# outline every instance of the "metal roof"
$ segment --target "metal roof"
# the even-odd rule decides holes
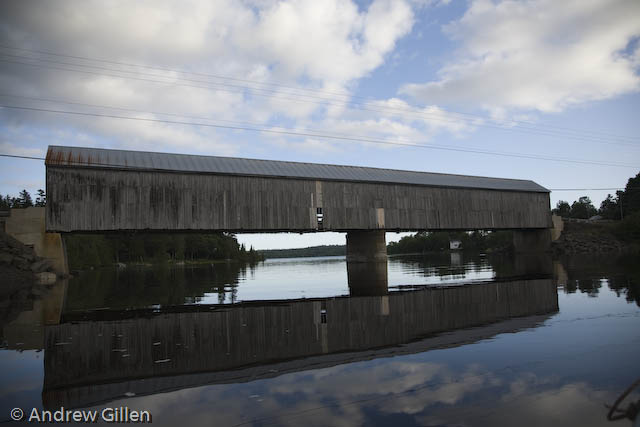
[[[548,192],[550,191],[532,181],[411,171],[363,167],[238,158],[120,150],[57,146],[49,146],[45,164],[49,166],[63,166],[80,167],[167,171],[194,173],[275,177],[289,178],[402,184],[444,187],[490,189],[530,192]]]

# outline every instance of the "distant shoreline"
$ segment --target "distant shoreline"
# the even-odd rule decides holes
[[[346,256],[346,245],[320,245],[318,246],[314,246],[302,248],[258,250],[256,252],[260,253],[265,259],[282,258],[297,258],[308,257],[331,256]]]

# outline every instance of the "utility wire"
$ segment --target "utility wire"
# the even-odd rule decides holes
[[[200,120],[205,120],[257,127],[258,126],[263,126],[268,129],[288,129],[281,126],[269,126],[248,122],[243,122],[206,117],[153,111],[147,111],[135,109],[96,104],[85,103],[48,98],[33,97],[13,94],[0,93],[0,97],[6,97],[33,101],[62,104],[104,109],[115,110],[139,113],[177,117]],[[331,133],[331,136],[351,138],[349,137],[367,138],[366,136],[335,133]],[[306,128],[298,128],[295,130],[306,132],[312,132],[328,134],[325,130],[312,129]],[[396,140],[408,142],[416,142],[402,137],[395,137]],[[640,145],[635,145],[631,144],[632,148],[640,149]]]
[[[0,48],[36,53],[69,58],[74,59],[79,59],[87,61],[99,62],[130,67],[143,68],[168,72],[187,74],[199,76],[240,82],[268,86],[280,87],[288,89],[298,90],[315,93],[322,93],[332,95],[347,97],[354,97],[346,92],[336,92],[291,86],[276,82],[262,82],[254,80],[242,79],[214,74],[189,71],[165,67],[144,65],[145,64],[136,64],[105,59],[95,58],[57,53],[49,51],[35,50],[13,47],[0,44]],[[368,99],[370,98],[360,97],[359,98]]]
[[[273,130],[280,129],[286,131],[292,130],[291,129],[279,126],[268,126],[256,123],[235,121],[198,116],[152,111],[146,111],[134,109],[86,103],[76,102],[47,98],[42,98],[0,93],[0,97],[7,97],[34,101],[54,103],[95,108],[107,109],[146,114],[160,115],[184,118],[229,123],[236,125],[249,126],[255,128],[260,127],[263,129],[269,129]],[[369,138],[366,136],[349,134],[329,133],[323,130],[304,128],[296,128],[295,131],[309,133],[320,134],[337,138]],[[395,137],[395,140],[410,143],[417,143],[416,141],[401,137]]]
[[[621,190],[633,190],[640,189],[640,187],[617,187],[613,188],[584,188],[562,189],[549,189],[549,191],[601,191],[608,190],[606,191]],[[43,157],[32,156],[18,155],[14,155],[6,153],[0,153],[0,157],[14,158],[34,160],[41,160],[43,161],[47,159]],[[121,165],[110,163],[92,162],[92,165],[107,166],[122,167],[126,168],[126,165]],[[83,163],[78,163],[76,164],[80,165]],[[75,164],[72,161],[71,164]]]
[[[435,145],[417,144],[412,143],[392,142],[378,139],[337,136],[315,133],[311,133],[292,131],[284,131],[272,129],[214,124],[208,123],[171,120],[135,117],[131,117],[107,114],[49,109],[9,105],[0,105],[0,107],[19,110],[75,115],[80,116],[99,117],[148,122],[208,127],[269,133],[337,140],[353,141],[398,146],[405,146],[418,148],[491,155],[562,162],[622,167],[636,168],[637,166],[631,164],[598,162],[594,161],[524,154],[508,152],[502,152]]]
[[[42,160],[46,160],[45,158],[41,157],[30,156],[18,155],[14,155],[6,153],[0,153],[0,157],[17,158],[23,159]]]
[[[0,93],[0,97],[6,97],[29,100],[70,105],[123,111],[132,112],[143,114],[150,114],[162,116],[168,116],[184,118],[228,123],[257,127],[263,126],[266,129],[282,129],[286,130],[290,128],[279,126],[269,126],[257,123],[236,121],[221,119],[215,119],[210,117],[196,116],[181,114],[152,111],[147,111],[135,109],[95,104],[68,101],[49,98],[42,98]],[[366,138],[366,136],[335,133],[336,132],[329,133],[323,130],[308,128],[296,128],[297,131],[308,132],[315,132],[338,137],[359,137]],[[412,141],[402,137],[395,137],[395,139],[408,142]]]
[[[118,70],[96,66],[80,64],[73,64],[51,60],[16,56],[0,53],[2,55],[73,66],[91,68],[119,73],[134,74],[172,80],[156,80],[139,77],[88,71],[34,63],[1,59],[0,61],[15,64],[95,75],[114,77],[157,83],[222,91],[233,93],[242,93],[247,90],[253,91],[252,95],[262,97],[286,100],[298,103],[310,103],[323,106],[329,103],[340,106],[349,107],[357,105],[359,110],[402,116],[410,116],[424,120],[428,120],[458,124],[462,121],[469,125],[494,129],[549,136],[556,136],[581,141],[585,140],[600,143],[638,147],[638,144],[623,141],[613,142],[598,136],[569,134],[564,131],[550,130],[533,127],[528,127],[516,124],[512,126],[504,125],[493,125],[485,123],[478,123],[479,118],[488,119],[482,116],[472,119],[464,117],[455,119],[442,116],[450,112],[442,109],[442,114],[420,110],[413,110],[390,107],[371,108],[370,104],[357,103],[296,93],[285,93],[268,89],[182,78],[177,79],[173,77],[147,73]],[[206,86],[182,83],[178,80],[205,84]],[[292,98],[288,96],[274,96],[276,95],[291,95],[304,98]],[[513,120],[508,123],[515,123]],[[256,91],[268,92],[261,93]]]
[[[129,63],[105,59],[82,56],[71,55],[48,51],[27,49],[4,45],[0,45],[1,48],[25,52],[42,54],[53,56],[84,60],[85,61],[99,62],[123,66],[149,69],[175,73],[188,74],[238,82],[268,86],[278,87],[312,93],[335,95],[352,99],[360,99],[369,102],[376,101],[371,98],[353,95],[343,92],[334,92],[298,87],[277,83],[263,82],[247,79],[242,79],[226,76],[188,71],[163,67]],[[592,135],[599,134],[608,137],[637,140],[637,137],[633,137],[613,134],[608,132],[593,130],[583,130],[549,124],[532,122],[521,120],[509,120],[509,123],[520,124],[526,124],[536,126],[544,125],[545,126],[570,132],[587,132]],[[442,110],[443,112],[453,114],[471,117],[477,119],[490,120],[497,121],[485,116],[469,113],[458,112],[451,110]],[[50,61],[42,58],[37,58],[25,57],[30,59]],[[79,66],[92,66],[87,64],[71,64]],[[395,108],[393,109],[410,112],[410,109],[399,109]],[[10,55],[18,57],[17,55]]]
[[[147,122],[173,124],[218,128],[249,131],[298,136],[372,143],[397,146],[406,146],[410,147],[482,154],[501,156],[573,163],[622,167],[636,168],[636,165],[621,163],[602,162],[576,159],[535,155],[507,152],[503,152],[455,147],[443,146],[432,144],[428,145],[424,144],[395,142],[368,138],[337,136],[315,133],[309,133],[293,131],[284,131],[272,129],[225,125],[206,123],[147,118],[122,116],[116,115],[40,108],[9,105],[4,104],[0,107],[11,109],[43,112],[93,117],[99,117]]]
[[[566,189],[568,188],[560,189],[550,189],[548,190],[555,191],[608,191],[619,190],[623,190],[626,188],[624,187],[617,187],[615,188],[578,188]],[[640,187],[630,187],[630,189],[636,189],[640,188]]]
[[[112,69],[104,67],[82,64],[76,64],[37,58],[24,57],[0,53],[0,55],[10,56],[44,62],[103,70],[112,72],[143,75],[164,79],[172,79],[171,81],[163,80],[157,80],[127,75],[103,73],[35,63],[1,59],[2,62],[87,74],[115,77],[149,82],[237,93],[249,90],[256,96],[292,101],[298,103],[308,103],[323,105],[330,103],[334,105],[349,107],[358,106],[359,110],[399,116],[410,116],[421,119],[458,124],[462,121],[468,125],[487,128],[563,138],[567,139],[617,145],[625,145],[635,147],[640,145],[625,141],[612,141],[595,135],[575,134],[575,132],[587,132],[572,130],[557,130],[523,126],[514,121],[510,121],[507,123],[516,123],[512,126],[504,125],[493,125],[485,123],[478,123],[478,119],[488,120],[482,116],[471,119],[464,117],[453,118],[443,117],[444,114],[468,114],[451,112],[444,110],[440,113],[417,110],[419,111],[390,107],[371,108],[371,104],[357,103],[297,93],[284,93],[275,90],[215,82],[181,78],[177,80],[172,77],[146,73]],[[181,83],[180,80],[202,84]],[[289,96],[296,96],[299,98],[293,98]],[[614,138],[622,138],[618,136]]]

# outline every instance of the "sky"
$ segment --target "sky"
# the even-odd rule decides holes
[[[231,0],[61,1],[0,2],[0,154],[43,157],[49,144],[338,164],[532,180],[551,190],[551,208],[560,200],[573,201],[586,194],[597,207],[607,194],[624,187],[628,179],[640,172],[640,3],[636,0],[497,1],[479,0],[340,0]],[[24,188],[33,193],[45,186],[44,161],[0,156],[0,194],[15,195]],[[318,244],[344,244],[343,233],[237,235],[240,242],[262,249],[312,246]],[[387,241],[397,240],[402,235],[387,234]]]

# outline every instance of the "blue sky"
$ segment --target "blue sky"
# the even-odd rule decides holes
[[[0,5],[0,104],[10,107],[0,108],[0,153],[43,157],[49,144],[68,145],[343,164],[534,180],[549,189],[622,187],[640,171],[640,140],[638,118],[640,103],[640,3],[636,1],[384,1],[215,1],[195,0],[188,2],[154,1],[133,2],[61,1],[53,3],[5,2]],[[14,195],[24,187],[32,192],[44,186],[44,167],[41,161],[0,158],[0,193]],[[259,248],[292,247],[344,242],[343,234],[321,233],[310,235],[243,235],[238,240]],[[347,140],[146,121],[140,118],[300,132],[353,138]],[[552,206],[560,199],[571,201],[587,194],[597,206],[609,191],[552,191]],[[97,114],[89,116],[18,109],[14,107]],[[108,118],[103,115],[117,115],[131,119]]]

